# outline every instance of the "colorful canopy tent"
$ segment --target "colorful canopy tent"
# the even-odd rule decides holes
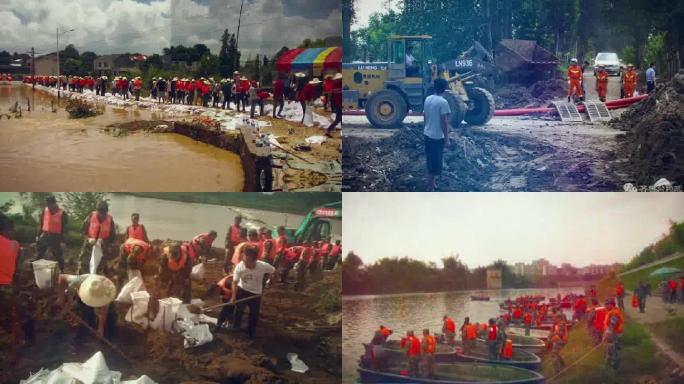
[[[311,72],[315,75],[319,75],[324,72],[337,72],[341,71],[342,47],[329,47],[327,48],[298,48],[287,51],[280,57],[276,63],[276,70],[287,73],[302,71],[307,72]]]

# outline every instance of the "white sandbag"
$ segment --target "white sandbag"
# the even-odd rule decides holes
[[[117,371],[110,371],[107,365],[102,352],[98,351],[85,362],[83,364],[79,363],[67,363],[63,364],[61,369],[66,373],[70,375],[75,379],[85,384],[116,383],[120,381],[121,377],[121,373]]]
[[[297,354],[295,353],[288,353],[286,356],[287,360],[291,363],[292,367],[292,371],[300,373],[305,373],[309,368],[303,361],[299,359]]]
[[[134,380],[126,380],[121,382],[120,384],[157,384],[157,383],[146,375],[141,375],[138,379]]]
[[[213,340],[213,336],[211,333],[207,324],[202,324],[198,325],[194,325],[188,332],[184,333],[184,348],[190,348],[200,346],[210,342]]]
[[[176,298],[170,297],[172,298],[159,299],[159,310],[158,317],[161,313],[161,325],[166,331],[171,332],[173,323],[176,320],[178,311],[183,301]]]
[[[312,127],[314,125],[313,116],[313,109],[312,105],[308,104],[305,111],[303,124],[308,127]]]
[[[140,277],[136,277],[126,283],[119,294],[115,300],[120,303],[124,303],[131,304],[132,302],[131,297],[131,293],[137,292],[141,290],[143,286],[143,282]]]
[[[319,145],[327,141],[327,140],[326,136],[317,135],[315,136],[311,136],[306,138],[305,141],[309,144],[319,144]]]
[[[129,309],[125,317],[126,321],[138,324],[146,328],[149,324],[149,320],[147,315],[150,296],[147,291],[138,291],[130,294],[133,305]]]
[[[92,249],[89,270],[90,274],[97,274],[97,268],[102,259],[103,255],[102,246],[101,240],[98,240],[93,244]]]
[[[200,281],[204,279],[205,270],[204,263],[200,263],[200,264],[195,265],[192,269],[190,276],[192,280]]]

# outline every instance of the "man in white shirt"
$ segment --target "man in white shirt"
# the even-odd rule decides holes
[[[434,94],[427,97],[424,103],[424,133],[425,149],[428,173],[427,191],[434,191],[435,187],[435,178],[441,174],[443,159],[443,154],[445,146],[450,147],[448,122],[451,111],[448,102],[443,96],[448,84],[445,79],[439,78],[434,80]]]
[[[418,72],[418,70],[417,66],[414,66],[415,59],[413,55],[412,56],[413,50],[413,48],[414,47],[410,46],[406,48],[405,62],[406,66],[406,76],[409,77],[417,76]]]
[[[263,291],[265,275],[271,275],[276,269],[268,263],[257,260],[258,252],[258,247],[249,245],[244,250],[244,257],[242,261],[237,264],[233,272],[232,294],[231,303],[256,295],[261,295]],[[249,306],[248,331],[249,339],[254,339],[259,316],[261,297],[257,297],[242,303],[236,304],[233,328],[240,328],[241,320],[245,306]]]

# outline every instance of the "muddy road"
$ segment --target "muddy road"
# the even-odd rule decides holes
[[[444,172],[438,180],[438,190],[445,191],[620,191],[625,183],[633,182],[620,165],[625,161],[616,154],[619,138],[625,134],[603,123],[579,122],[562,122],[551,116],[531,117],[496,117],[484,126],[463,126],[451,132],[453,146],[445,152]],[[421,116],[408,116],[402,127],[394,129],[377,129],[372,127],[364,116],[345,116],[343,120],[345,142],[343,160],[345,165],[343,187],[344,191],[425,191],[426,171]],[[589,68],[584,75],[587,100],[597,100],[593,71]],[[620,97],[619,77],[609,77],[608,100]],[[566,94],[560,87],[555,87],[556,100],[563,100]],[[516,99],[503,104],[516,104],[520,107],[526,106],[525,100]],[[613,117],[619,116],[622,110],[613,110]]]
[[[324,296],[331,294],[340,295],[341,281],[338,271],[325,273],[321,279],[311,282],[301,293],[277,284],[266,291],[262,302],[260,322],[255,340],[249,340],[244,332],[226,331],[214,334],[214,340],[208,344],[192,349],[184,349],[182,336],[149,329],[145,330],[123,320],[129,305],[117,304],[117,325],[112,342],[135,362],[131,363],[91,336],[79,349],[73,349],[72,342],[77,329],[75,322],[64,315],[65,309],[55,305],[53,291],[37,289],[33,280],[33,273],[27,260],[35,254],[35,246],[29,245],[22,249],[23,283],[19,292],[28,303],[36,325],[36,341],[33,345],[16,346],[11,344],[11,339],[4,326],[0,332],[0,382],[17,382],[42,368],[53,369],[68,361],[84,361],[96,351],[102,351],[110,369],[121,371],[124,379],[146,374],[159,383],[280,383],[340,383],[341,369],[341,311],[322,306]],[[193,298],[202,298],[208,306],[219,303],[217,295],[207,295],[207,288],[221,276],[220,263],[209,263],[204,281],[193,281]],[[151,295],[149,316],[153,319],[158,307],[156,299],[161,298],[156,276],[157,264],[154,251],[151,259],[146,261],[142,271],[145,286]],[[285,356],[292,352],[296,353],[311,369],[305,374],[293,372]],[[78,250],[70,248],[65,255],[67,259],[67,272],[72,270]],[[0,322],[4,325],[9,320],[6,311],[0,314]],[[116,262],[108,259],[107,265],[114,269]],[[222,250],[214,249],[214,256],[222,256]],[[214,311],[207,314],[214,317],[219,314]],[[160,246],[162,241],[154,241],[155,245]]]

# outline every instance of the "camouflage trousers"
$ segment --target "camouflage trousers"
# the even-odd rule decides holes
[[[301,261],[295,265],[296,271],[296,282],[295,289],[303,289],[306,284],[306,278],[307,264]]]
[[[565,367],[565,363],[560,353],[565,344],[564,342],[560,341],[556,341],[553,345],[551,353],[552,353],[552,357],[553,365],[555,373],[559,372]]]
[[[612,333],[608,333],[606,338],[608,345],[606,352],[606,362],[608,366],[614,370],[618,369],[621,362],[621,349],[622,351],[620,336]]]

